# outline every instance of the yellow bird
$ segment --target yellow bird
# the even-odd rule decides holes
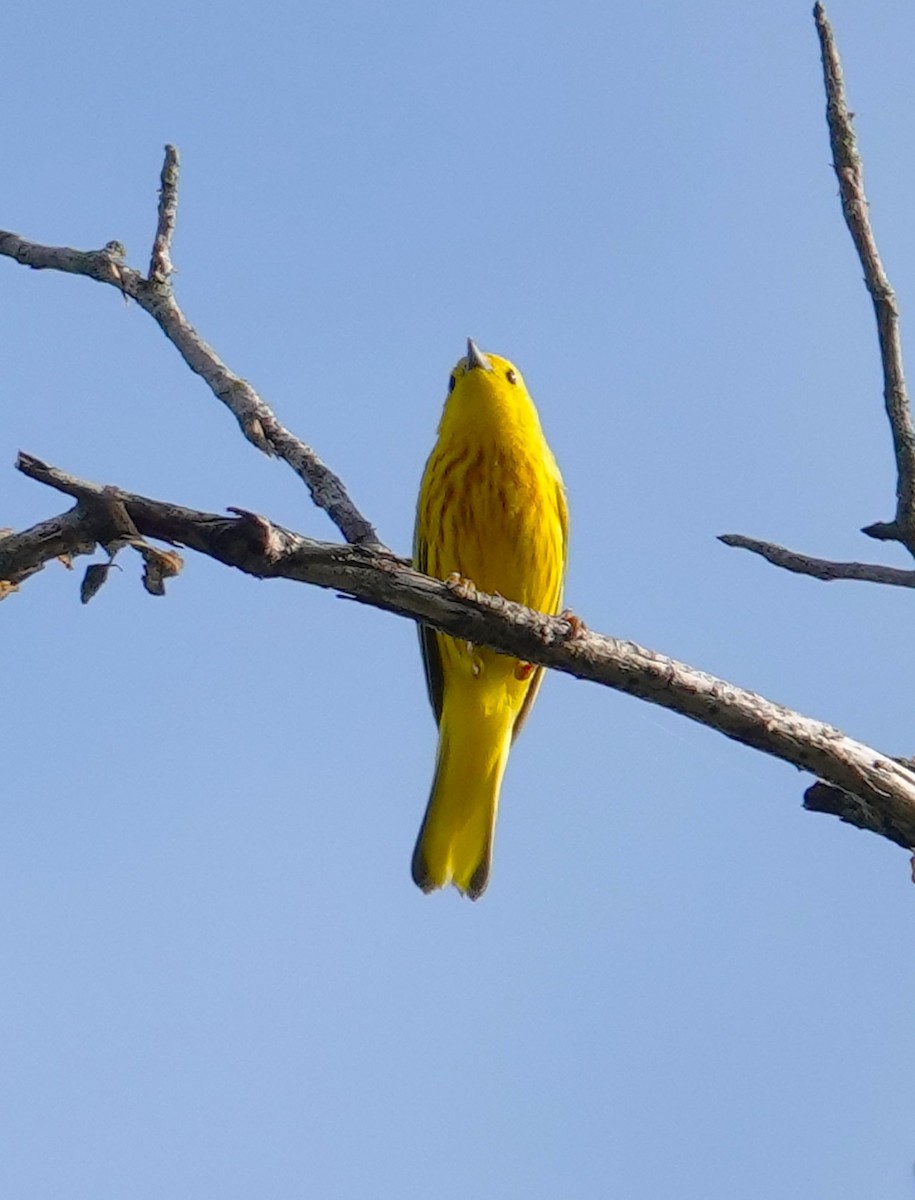
[[[560,608],[567,553],[567,508],[561,475],[542,431],[538,414],[519,371],[506,359],[482,352],[468,339],[467,353],[453,369],[436,444],[425,468],[419,496],[414,543],[415,568],[443,581],[456,574],[484,592],[497,594],[538,610],[556,614]],[[430,699],[440,731],[433,787],[412,859],[412,879],[425,892],[453,883],[463,893],[476,900],[487,887],[500,788],[511,745],[526,718],[540,686],[543,669],[420,626],[420,639]]]

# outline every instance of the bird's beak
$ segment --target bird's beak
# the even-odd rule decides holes
[[[468,337],[467,346],[467,370],[478,368],[488,372],[493,371],[493,365],[489,358],[482,352],[478,348],[472,339]]]

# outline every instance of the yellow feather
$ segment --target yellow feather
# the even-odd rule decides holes
[[[484,592],[494,593],[552,614],[560,608],[567,552],[567,512],[561,476],[542,431],[537,412],[518,369],[502,357],[484,354],[469,340],[468,353],[454,368],[435,446],[425,468],[418,504],[414,549],[416,568],[443,580],[456,573]],[[541,670],[421,627],[420,635],[430,697],[439,727],[439,744],[432,790],[413,856],[413,879],[425,892],[451,883],[475,900],[487,886],[500,788],[511,745],[539,689]]]

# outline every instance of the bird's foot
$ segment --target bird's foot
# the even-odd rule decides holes
[[[458,571],[454,571],[444,581],[446,587],[461,598],[472,599],[478,594],[478,590],[475,584],[469,579],[461,575]]]
[[[569,626],[569,631],[567,635],[567,640],[573,640],[581,636],[587,629],[585,624],[571,609],[564,609],[559,615],[560,619],[564,620]]]

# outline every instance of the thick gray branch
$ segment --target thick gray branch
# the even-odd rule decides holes
[[[377,533],[352,502],[340,478],[305,444],[284,427],[250,384],[230,370],[190,324],[174,298],[170,280],[171,271],[170,248],[177,210],[177,151],[168,146],[163,167],[157,229],[148,278],[124,262],[126,252],[119,242],[109,242],[103,250],[84,252],[65,247],[53,247],[31,242],[13,233],[0,230],[0,254],[34,269],[47,269],[82,275],[117,288],[153,318],[193,371],[202,377],[216,397],[234,414],[246,438],[265,453],[284,459],[306,484],[315,503],[326,512],[348,542],[355,544],[381,545]]]
[[[391,554],[364,547],[314,542],[257,516],[240,512],[234,518],[199,512],[79,480],[23,454],[17,465],[26,475],[77,498],[77,508],[57,521],[73,534],[72,551],[96,535],[96,522],[114,505],[122,504],[140,535],[183,545],[259,578],[285,578],[328,588],[386,611],[424,622],[456,637],[607,686],[673,710],[746,745],[779,758],[826,781],[853,797],[859,810],[880,813],[884,828],[895,831],[894,840],[915,846],[915,774],[883,754],[843,735],[840,731],[689,666],[631,643],[588,631],[574,620],[537,613],[511,602],[424,577]],[[0,579],[15,579],[23,564],[30,573],[42,552],[43,526],[0,542]],[[61,550],[59,540],[47,552]]]
[[[58,558],[66,561],[75,556],[93,554],[99,540],[93,531],[86,527],[83,513],[75,509],[40,523],[20,533],[0,531],[0,600],[51,561]]]
[[[887,810],[869,805],[866,801],[840,788],[818,781],[806,790],[804,797],[804,807],[809,811],[838,816],[842,821],[884,837],[907,849],[911,848],[911,830],[896,826]],[[908,770],[915,770],[915,759],[902,757],[894,759]],[[915,878],[915,858],[913,858],[913,878]]]

